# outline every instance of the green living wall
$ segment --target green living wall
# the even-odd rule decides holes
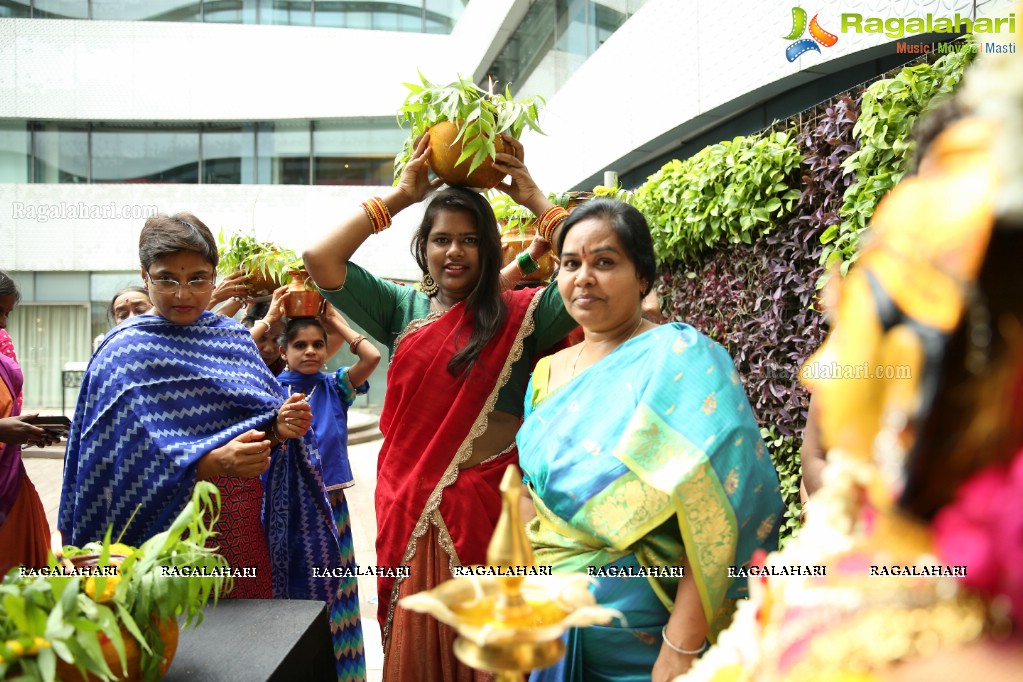
[[[799,367],[822,342],[827,328],[818,304],[818,291],[828,276],[843,276],[856,257],[860,237],[879,201],[909,170],[915,146],[909,130],[922,112],[957,86],[970,56],[966,51],[902,68],[896,74],[838,96],[766,132],[709,146],[687,160],[668,162],[635,192],[634,203],[648,217],[662,271],[658,288],[667,319],[685,321],[723,344],[734,358],[779,473],[786,505],[785,538],[798,526],[801,434],[806,418],[808,395],[799,382]]]

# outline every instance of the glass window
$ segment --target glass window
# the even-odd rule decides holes
[[[31,4],[30,0],[6,0],[0,4],[0,18],[27,18],[31,16]]]
[[[87,362],[91,353],[91,342],[88,304],[80,303],[71,305],[53,305],[24,304],[16,306],[9,322],[9,329],[24,377],[24,397],[26,406],[37,407],[57,407],[62,405],[62,401],[73,409],[77,393],[75,389],[63,390],[61,372],[67,362]]]
[[[313,3],[309,0],[304,1],[298,0],[260,0],[259,11],[259,23],[264,24],[308,26],[312,25]]]
[[[425,0],[425,25],[424,30],[428,33],[451,33],[456,23],[462,16],[467,0]]]
[[[588,12],[590,4],[589,0],[556,0],[558,12],[557,29],[557,39],[554,47],[559,51],[577,55],[587,55],[591,52],[588,29]]]
[[[387,186],[392,184],[394,163],[393,157],[380,157],[376,158],[335,156],[323,157],[316,156],[314,184]]]
[[[390,185],[392,181],[394,156],[401,148],[406,134],[389,118],[365,118],[341,121],[314,122],[314,184],[341,184]]]
[[[197,128],[136,126],[129,124],[98,124],[93,128],[92,151],[92,182],[97,183],[198,183],[198,150],[199,136]]]
[[[325,26],[379,30],[414,32],[423,32],[423,0],[318,0],[315,4],[315,22],[317,26]]]
[[[35,300],[41,302],[73,302],[89,300],[89,272],[37,272],[35,278]]]
[[[258,124],[257,145],[257,182],[264,184],[310,184],[310,130],[308,121],[278,121]]]
[[[92,8],[92,18],[98,20],[153,21],[196,22],[202,20],[200,0],[91,0]]]
[[[105,309],[112,301],[113,296],[117,293],[130,286],[143,286],[140,270],[133,270],[98,272],[89,273],[89,284],[92,302],[101,304]]]
[[[89,19],[89,3],[78,0],[35,0],[34,5],[33,17],[38,18],[65,19]]]
[[[204,2],[203,13],[203,21],[211,23],[225,23],[258,24],[259,0],[220,0],[213,2],[208,0]]]
[[[645,4],[647,0],[537,0],[530,8],[492,64],[489,73],[501,86],[510,85],[514,94],[552,96],[581,64],[631,16]]]
[[[611,2],[606,1],[602,2],[593,2],[593,27],[594,51],[616,31],[624,24],[628,17],[627,8],[620,5],[629,3]]]
[[[21,295],[20,302],[22,303],[35,301],[35,273],[31,271],[7,271],[7,273],[15,282]]]
[[[203,161],[202,184],[255,184],[255,125],[251,124],[209,124],[204,127],[202,133],[202,155]]]
[[[0,183],[26,183],[30,181],[29,175],[30,163],[30,143],[31,139],[27,121],[0,121]]]
[[[33,136],[34,148],[34,182],[43,183],[87,183],[89,179],[88,130],[84,124],[54,123],[38,124]]]

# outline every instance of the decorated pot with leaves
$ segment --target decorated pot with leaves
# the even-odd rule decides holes
[[[405,83],[410,92],[398,113],[399,124],[409,124],[410,130],[401,153],[395,160],[395,180],[399,177],[421,136],[429,131],[431,143],[431,169],[449,185],[460,185],[486,189],[497,185],[504,176],[491,167],[497,154],[505,151],[502,133],[517,139],[527,127],[542,133],[537,119],[544,99],[538,97],[515,100],[507,87],[503,94],[486,92],[464,77],[446,85],[433,84],[420,73],[420,84]]]
[[[509,265],[529,246],[536,234],[536,218],[529,210],[515,202],[505,193],[498,191],[487,192],[486,197],[494,213],[500,231],[503,263],[502,267]],[[538,261],[539,269],[522,278],[527,281],[540,282],[548,281],[556,268],[556,262],[552,253],[548,252]],[[553,200],[555,195],[549,195]]]
[[[309,278],[308,272],[303,269],[290,270],[290,281],[287,291],[287,295],[282,302],[285,315],[290,318],[319,316],[323,311],[326,301]]]
[[[512,263],[524,251],[528,248],[536,234],[536,222],[533,221],[512,229],[505,229],[501,236],[501,243],[503,263],[502,267]],[[556,262],[550,250],[537,261],[539,268],[535,271],[523,277],[524,281],[541,282],[547,282],[555,271]]]
[[[274,290],[290,281],[289,272],[300,260],[295,252],[268,241],[259,241],[253,234],[235,233],[226,238],[222,229],[218,236],[218,248],[220,261],[218,267],[219,272],[226,275],[242,272],[247,275],[247,283],[250,297],[255,298],[271,295]]]
[[[491,189],[502,181],[505,174],[493,167],[493,159],[489,156],[481,160],[476,168],[472,169],[473,162],[469,157],[473,155],[472,149],[476,148],[478,138],[467,139],[463,134],[464,122],[442,121],[429,128],[431,152],[430,165],[435,174],[449,185],[465,186],[482,189]],[[493,139],[495,153],[505,153],[505,141],[499,136]]]
[[[178,646],[178,628],[195,625],[202,619],[202,609],[211,597],[214,601],[233,584],[227,561],[210,543],[219,514],[220,492],[213,484],[201,480],[194,485],[192,497],[167,529],[135,548],[112,541],[110,529],[103,539],[81,547],[61,546],[59,534],[55,534],[54,549],[46,567],[9,573],[0,583],[0,679],[36,680],[159,680],[167,670]],[[189,572],[189,579],[174,578],[174,572]]]
[[[138,644],[127,629],[122,626],[121,631],[125,652],[123,667],[117,650],[112,640],[104,634],[99,634],[100,648],[104,660],[114,675],[114,679],[120,682],[141,682],[146,679],[142,669],[142,652]],[[168,617],[159,622],[157,630],[163,646],[158,667],[160,677],[166,674],[176,653],[179,639],[179,627],[175,619]],[[57,679],[67,682],[101,682],[101,678],[95,674],[90,672],[85,675],[73,664],[58,658],[56,667]]]

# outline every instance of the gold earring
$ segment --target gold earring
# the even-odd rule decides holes
[[[439,289],[439,286],[428,271],[423,276],[421,283],[421,291],[429,297],[431,297],[437,293]]]

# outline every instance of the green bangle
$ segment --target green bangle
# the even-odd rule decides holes
[[[532,258],[528,251],[523,251],[516,257],[517,264],[524,275],[528,275],[538,270],[540,266],[538,262]]]

